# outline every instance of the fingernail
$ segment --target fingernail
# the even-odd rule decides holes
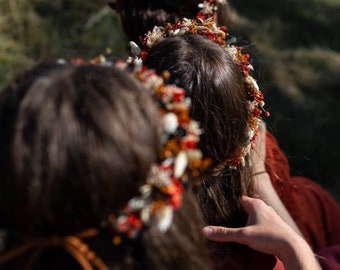
[[[206,236],[211,236],[213,233],[213,229],[211,227],[207,226],[208,227],[204,227],[203,230],[203,235]]]

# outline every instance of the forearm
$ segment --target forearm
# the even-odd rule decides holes
[[[316,259],[314,254],[308,244],[304,240],[300,238],[287,236],[287,240],[286,247],[283,248],[282,254],[278,254],[279,259],[283,262],[286,270],[321,270],[321,267]]]
[[[272,184],[270,177],[268,173],[264,172],[265,173],[258,174],[253,176],[255,195],[261,199],[273,208],[284,221],[293,228],[295,232],[302,236],[302,234],[300,230],[279,197]]]

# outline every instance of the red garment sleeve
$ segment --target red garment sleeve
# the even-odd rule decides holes
[[[313,250],[319,250],[329,245],[340,244],[340,206],[330,194],[314,181],[305,177],[291,177],[290,170],[288,161],[273,135],[267,131],[266,142],[266,168],[270,176],[274,187],[282,201],[293,218],[307,241],[311,246]]]

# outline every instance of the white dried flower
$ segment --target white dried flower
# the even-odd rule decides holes
[[[174,175],[176,178],[180,178],[183,174],[188,163],[188,159],[186,153],[184,151],[180,151],[175,161],[174,170]]]
[[[253,77],[251,76],[247,76],[245,79],[246,83],[248,83],[248,84],[253,86],[256,90],[259,90],[259,87],[257,83]]]
[[[178,127],[178,120],[177,116],[173,113],[166,113],[162,118],[162,122],[163,128],[166,133],[174,133]]]
[[[156,212],[156,214],[154,217],[154,219],[157,225],[156,225],[159,230],[159,231],[163,233],[167,231],[170,226],[172,222],[173,216],[173,210],[170,206],[166,206],[161,208]]]
[[[130,41],[129,45],[130,44],[131,51],[133,55],[138,56],[140,55],[141,51],[140,47],[133,41]]]
[[[155,26],[152,31],[153,32],[148,32],[146,35],[147,43],[146,41],[146,46],[150,48],[161,40],[163,39],[164,33],[163,28],[158,26]]]

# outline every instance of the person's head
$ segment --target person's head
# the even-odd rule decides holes
[[[210,20],[190,20],[186,19],[175,24],[156,28],[145,36],[144,49],[139,55],[144,59],[144,64],[160,73],[165,70],[171,73],[170,82],[186,89],[192,101],[191,113],[193,118],[201,123],[203,131],[200,142],[202,152],[212,160],[212,170],[201,178],[202,182],[194,187],[197,196],[200,201],[205,219],[208,224],[235,226],[243,225],[246,220],[244,213],[239,203],[241,195],[252,195],[252,183],[250,175],[249,153],[256,137],[259,121],[263,108],[263,96],[253,78],[249,73],[251,66],[248,61],[248,55],[243,54],[240,47],[228,44],[227,35],[223,27],[217,27],[215,23]]]
[[[141,37],[155,26],[162,26],[169,22],[170,23],[175,23],[177,19],[188,18],[195,18],[198,13],[203,9],[198,5],[205,3],[214,9],[216,5],[217,9],[212,11],[217,13],[217,17],[219,25],[226,25],[229,17],[229,7],[226,0],[209,0],[205,1],[201,0],[161,0],[163,1],[155,0],[147,0],[143,1],[137,0],[116,0],[113,7],[119,15],[120,15],[124,32],[129,39],[138,42]]]
[[[247,123],[249,111],[248,106],[247,95],[242,82],[242,76],[237,67],[231,58],[223,48],[213,43],[205,37],[198,35],[185,35],[166,38],[151,48],[145,61],[145,65],[159,72],[166,70],[171,73],[170,83],[174,83],[180,87],[186,89],[187,93],[191,98],[192,103],[191,112],[193,118],[200,121],[204,130],[200,142],[204,154],[210,157],[215,165],[234,157],[242,144],[247,140]]]
[[[223,48],[200,35],[186,35],[166,38],[151,48],[145,61],[146,66],[160,72],[167,70],[171,75],[171,82],[187,90],[187,94],[191,97],[192,103],[191,113],[193,118],[201,122],[203,133],[200,140],[201,149],[205,155],[211,158],[214,169],[212,177],[208,177],[202,192],[208,193],[216,185],[222,189],[227,201],[223,200],[220,194],[213,194],[217,191],[212,191],[210,195],[214,197],[215,204],[218,200],[224,205],[219,207],[210,205],[207,221],[210,225],[226,221],[216,213],[226,213],[226,219],[233,220],[233,215],[238,215],[239,212],[232,209],[239,198],[250,191],[250,184],[246,175],[248,166],[241,167],[237,170],[231,169],[226,166],[219,166],[227,160],[234,158],[248,139],[248,128],[249,106],[242,76],[237,66]]]
[[[162,232],[152,225],[143,230],[137,239],[121,238],[121,243],[112,244],[112,240],[118,232],[108,233],[108,217],[122,217],[118,214],[131,198],[138,198],[141,186],[145,185],[153,163],[157,162],[161,138],[159,112],[156,103],[140,82],[127,73],[114,68],[94,65],[75,66],[67,64],[44,64],[33,68],[0,93],[0,228],[8,234],[7,249],[39,243],[38,239],[49,239],[53,236],[62,237],[79,234],[90,229],[95,229],[97,234],[91,238],[90,248],[109,265],[117,267],[112,269],[205,269],[206,265],[199,227],[199,217],[195,212],[195,206],[188,195],[184,194],[183,207],[175,211],[173,221],[166,232]],[[23,268],[22,262],[36,261],[35,269],[57,269],[66,262],[57,257],[48,249],[38,256],[36,250],[44,250],[44,246],[38,246],[33,253],[15,259],[13,269]]]

